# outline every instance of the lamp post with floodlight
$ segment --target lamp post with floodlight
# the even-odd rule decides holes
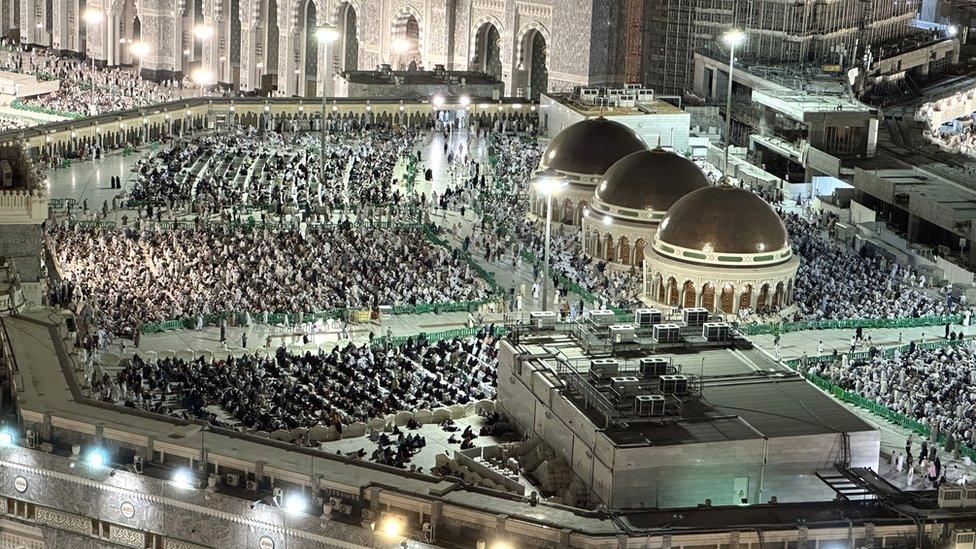
[[[552,167],[536,174],[536,189],[546,196],[546,214],[543,267],[542,300],[542,310],[549,310],[549,300],[548,289],[550,273],[551,222],[553,196],[568,186],[568,180]]]
[[[96,27],[103,21],[104,17],[103,13],[99,10],[90,8],[85,10],[83,17],[86,23],[90,27]],[[93,53],[90,53],[91,63],[91,84],[92,90],[94,93],[95,85],[95,58]],[[89,41],[90,42],[91,33],[88,33]]]
[[[722,36],[722,40],[729,48],[729,66],[726,111],[725,147],[723,171],[723,183],[728,184],[729,155],[731,144],[731,108],[733,84],[734,58],[735,47],[746,40],[746,35],[743,31],[733,28],[728,31]]]
[[[331,73],[329,59],[330,52],[329,51],[330,46],[338,40],[340,36],[338,29],[333,25],[325,25],[316,30],[315,35],[318,41],[324,48],[325,67],[319,69],[327,71],[322,76],[322,87],[321,94],[322,98],[321,111],[321,138],[320,161],[320,169],[319,186],[324,185],[326,168],[326,142],[327,138],[326,129],[326,79],[331,77]],[[344,185],[344,201],[348,206],[348,184]]]

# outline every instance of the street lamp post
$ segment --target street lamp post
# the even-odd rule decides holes
[[[731,29],[722,36],[722,40],[729,48],[729,66],[726,111],[725,146],[723,173],[723,180],[725,184],[729,183],[728,179],[729,157],[731,142],[731,108],[733,84],[734,58],[735,47],[740,44],[746,39],[746,35],[743,31],[736,29]]]
[[[89,27],[95,27],[101,23],[103,19],[103,13],[99,10],[90,8],[85,10],[83,17]],[[91,84],[92,92],[94,92],[95,86],[95,59],[94,54],[90,54],[91,62]],[[90,33],[88,39],[90,44]]]
[[[553,168],[549,168],[537,174],[536,186],[539,191],[546,196],[546,212],[543,269],[542,298],[542,310],[549,311],[549,300],[548,289],[550,274],[551,221],[553,196],[565,188],[568,184],[568,180]]]
[[[319,69],[327,71],[322,75],[321,130],[320,169],[319,186],[324,185],[326,168],[326,143],[327,139],[326,126],[327,121],[326,114],[326,79],[331,77],[331,73],[329,59],[329,47],[340,38],[339,30],[333,25],[325,25],[317,29],[315,33],[318,42],[324,46],[325,50],[325,65]],[[347,184],[344,189],[344,195],[343,200],[347,207],[349,199]]]

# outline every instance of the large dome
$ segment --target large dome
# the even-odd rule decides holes
[[[782,250],[788,246],[789,239],[784,223],[772,208],[763,200],[751,192],[740,188],[722,185],[703,188],[686,195],[680,199],[670,208],[660,224],[657,235],[661,243],[708,253],[752,254]]]
[[[694,191],[709,186],[709,180],[694,162],[680,155],[658,148],[630,153],[614,164],[605,174],[604,178],[596,190],[596,199],[613,206],[642,210],[666,211],[680,198]]]
[[[563,172],[601,176],[618,160],[634,152],[646,150],[647,146],[635,132],[623,124],[600,117],[579,121],[564,129],[551,141],[542,158],[541,165],[545,168],[553,168]]]

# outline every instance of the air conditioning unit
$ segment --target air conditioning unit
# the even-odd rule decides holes
[[[623,343],[635,341],[637,326],[632,324],[614,324],[609,327],[611,342],[614,343]]]
[[[642,375],[646,377],[659,377],[668,373],[669,362],[667,359],[659,357],[644,357],[639,360],[639,370]]]
[[[660,377],[660,389],[662,393],[667,394],[682,395],[687,394],[689,389],[688,384],[688,378],[683,375],[665,375]]]
[[[610,379],[612,390],[620,397],[626,397],[635,396],[639,389],[640,382],[639,378],[632,376],[622,376],[620,377],[613,377]]]
[[[703,325],[703,329],[702,336],[709,341],[725,341],[729,340],[730,330],[731,329],[729,324],[725,322],[705,322]]]
[[[258,490],[259,489],[259,485],[257,481],[255,480],[248,480],[246,483],[246,490],[249,491],[254,492]]]
[[[533,327],[539,329],[554,329],[557,318],[557,313],[553,311],[538,311],[530,313],[530,322]]]
[[[652,334],[658,343],[675,343],[680,342],[680,327],[676,324],[658,324],[653,326]]]
[[[619,362],[615,359],[604,358],[602,359],[592,359],[590,362],[589,376],[591,380],[598,381],[609,377],[616,376],[619,370]]]
[[[364,508],[362,511],[362,518],[367,521],[372,521],[374,518],[374,514],[372,510]]]
[[[233,473],[229,473],[225,475],[225,485],[235,488],[239,486],[240,480],[240,475]]]
[[[683,309],[683,321],[689,326],[702,326],[708,319],[709,314],[708,309],[700,307],[694,307],[690,308]]]
[[[598,326],[611,326],[616,320],[616,316],[613,311],[603,310],[590,311],[590,319],[592,323]]]
[[[209,474],[208,477],[208,481],[207,490],[212,492],[215,491],[220,481],[220,476],[217,474]]]
[[[141,455],[133,455],[133,471],[138,474],[142,474],[144,470],[144,461]]]
[[[26,446],[31,449],[35,448],[38,444],[38,436],[36,431],[32,430],[27,430],[25,439],[26,441]]]
[[[663,396],[659,395],[637,395],[635,398],[636,410],[637,414],[644,417],[653,416],[663,416],[665,412],[665,400]]]
[[[645,309],[637,309],[635,313],[635,321],[638,326],[642,328],[648,328],[653,325],[661,323],[662,319],[662,311],[656,309],[643,308]]]

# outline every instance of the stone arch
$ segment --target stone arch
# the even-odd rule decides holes
[[[667,284],[667,301],[666,303],[670,306],[678,306],[680,297],[679,290],[676,279],[673,277],[669,277]]]
[[[517,61],[516,72],[517,77],[516,88],[522,88],[526,96],[532,99],[538,98],[539,94],[548,90],[548,76],[549,72],[548,47],[552,43],[550,34],[544,25],[536,21],[531,21],[522,27],[518,34],[516,43],[518,49],[516,57]]]
[[[389,50],[391,62],[394,70],[404,70],[410,68],[412,63],[417,68],[423,65],[423,54],[424,32],[421,22],[423,17],[418,10],[411,6],[403,5],[391,21],[390,32],[391,40]]]
[[[776,284],[775,289],[772,300],[772,305],[774,308],[778,308],[782,306],[783,299],[784,285],[782,281],[781,281]]]
[[[638,238],[635,243],[634,250],[634,265],[642,265],[645,258],[645,254],[646,242],[644,238]]]
[[[784,303],[787,307],[793,304],[793,279],[789,279],[787,283],[785,296]]]
[[[604,244],[605,252],[604,259],[610,262],[614,262],[616,257],[616,252],[615,248],[613,234],[607,233],[604,237]]]
[[[682,292],[683,298],[682,303],[682,307],[687,308],[696,306],[696,291],[694,283],[690,280],[686,280],[682,287]]]
[[[738,305],[739,309],[750,309],[752,306],[752,294],[753,288],[751,284],[746,284],[744,288],[740,297]]]
[[[565,224],[572,224],[575,212],[571,198],[565,198],[563,202],[561,222]]]
[[[581,223],[584,215],[584,211],[585,211],[587,207],[587,203],[585,200],[579,202],[577,206],[576,211],[574,215],[572,224],[577,225]]]
[[[716,309],[715,296],[715,284],[712,282],[707,282],[702,286],[701,295],[701,307],[708,309],[709,311],[713,311]]]
[[[719,310],[726,314],[733,314],[735,307],[735,290],[733,284],[730,282],[726,282],[722,287]]]
[[[501,40],[503,26],[495,17],[487,16],[479,20],[472,28],[476,30],[472,34],[470,49],[471,55],[470,66],[471,70],[484,72],[500,80],[503,72]]]
[[[760,288],[757,300],[757,309],[763,307],[767,304],[769,296],[769,283],[764,283]]]
[[[359,25],[358,16],[360,5],[359,0],[347,0],[338,3],[334,11],[334,19],[340,32],[340,39],[333,55],[334,59],[338,59],[337,67],[339,71],[358,70],[359,46]],[[337,64],[333,60],[333,65]]]
[[[652,295],[656,301],[661,302],[665,302],[665,293],[664,282],[662,274],[659,272],[653,274],[652,279]]]
[[[316,35],[316,30],[318,26],[318,9],[314,0],[304,0],[301,4],[299,23],[300,34],[301,38],[299,50],[299,61],[298,66],[299,70],[298,87],[295,94],[312,97],[317,95],[316,85],[319,68],[318,56],[319,44]]]
[[[619,240],[618,249],[618,258],[620,263],[627,265],[631,264],[630,248],[629,239],[625,236],[621,236]]]

